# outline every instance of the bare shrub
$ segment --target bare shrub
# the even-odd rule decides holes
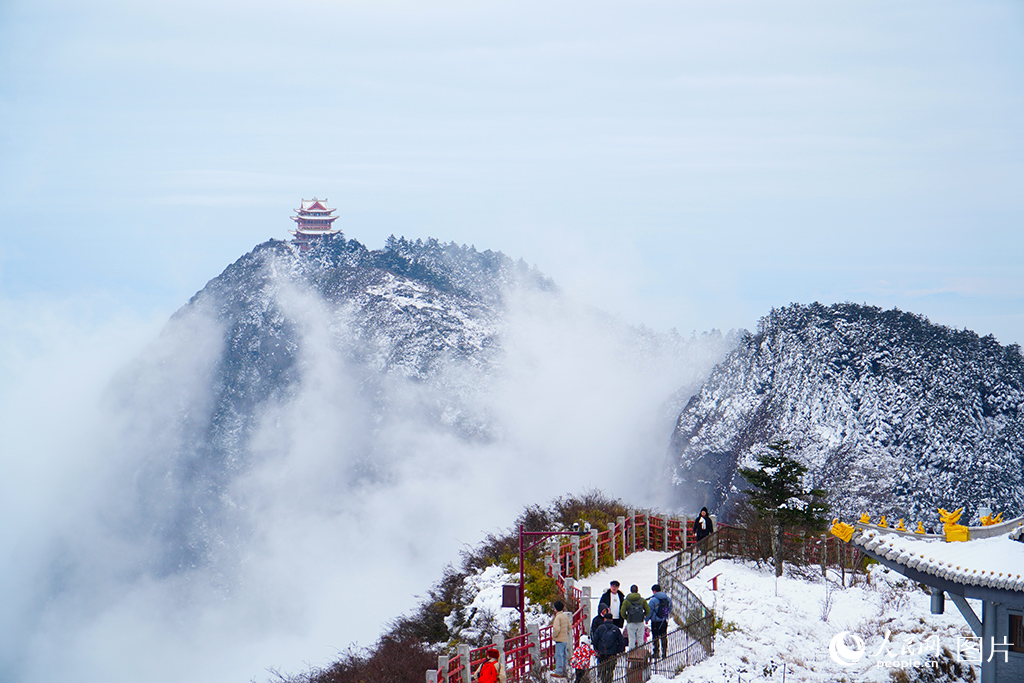
[[[834,604],[834,600],[835,584],[831,581],[825,580],[825,594],[821,602],[821,607],[820,618],[822,622],[827,622]]]
[[[975,683],[978,679],[975,669],[971,665],[962,663],[951,653],[949,649],[944,647],[941,653],[937,655],[931,655],[922,663],[909,669],[896,669],[890,672],[890,680],[894,683]]]

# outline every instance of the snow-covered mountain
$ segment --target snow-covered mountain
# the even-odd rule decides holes
[[[371,644],[437,579],[463,548],[500,529],[526,504],[589,488],[650,505],[664,504],[664,447],[679,409],[735,341],[716,332],[687,338],[634,326],[577,302],[532,268],[499,253],[439,242],[393,238],[376,250],[338,234],[303,250],[294,243],[270,240],[236,260],[185,304],[133,360],[120,359],[115,377],[96,377],[87,405],[53,423],[55,444],[23,459],[49,483],[54,512],[17,528],[17,552],[0,578],[0,598],[11,607],[0,614],[0,680],[28,683],[65,679],[91,683],[135,680],[142,669],[157,683],[259,679],[268,668],[297,672],[308,662],[325,663],[350,643]],[[352,611],[360,596],[372,596],[370,613]]]
[[[760,324],[757,335],[747,335],[690,400],[679,417],[672,441],[675,484],[679,503],[691,508],[727,509],[737,490],[747,488],[736,468],[755,465],[754,459],[772,439],[788,439],[796,448],[795,456],[809,467],[808,482],[828,490],[834,511],[847,518],[867,512],[930,522],[937,507],[965,507],[972,516],[983,499],[991,499],[995,510],[1024,510],[1024,371],[1019,346],[1001,346],[995,339],[934,324],[915,314],[847,303],[832,305],[794,305],[772,311]]]
[[[239,503],[231,493],[232,481],[249,471],[269,451],[287,451],[301,435],[279,427],[287,415],[304,414],[311,427],[333,422],[346,425],[346,438],[331,446],[337,458],[346,462],[346,486],[386,475],[387,460],[376,437],[394,414],[425,421],[467,439],[490,439],[488,419],[474,396],[497,356],[505,298],[520,289],[542,297],[556,293],[553,284],[534,270],[499,253],[457,245],[390,238],[386,249],[373,251],[339,233],[319,240],[305,251],[295,243],[271,240],[256,247],[211,281],[174,315],[156,346],[124,373],[109,394],[122,406],[131,423],[122,437],[136,449],[153,450],[133,484],[138,503],[132,515],[154,520],[166,551],[162,571],[201,564],[212,545],[234,543],[223,535],[240,524],[230,513]],[[189,375],[192,381],[182,383],[179,374]],[[188,367],[182,365],[182,356],[192,359]]]
[[[324,495],[331,496],[388,481],[410,448],[423,449],[424,434],[465,444],[505,442],[516,421],[499,416],[510,387],[529,393],[544,373],[556,381],[566,370],[566,360],[549,369],[546,358],[569,353],[570,365],[594,375],[613,358],[642,375],[649,372],[695,387],[731,343],[719,334],[691,339],[630,327],[602,313],[565,303],[552,282],[534,269],[500,253],[451,244],[391,237],[383,250],[370,250],[338,233],[302,250],[294,243],[272,240],[256,247],[215,278],[172,318],[160,341],[125,372],[109,393],[127,425],[116,439],[141,464],[125,487],[135,500],[113,515],[147,520],[142,532],[162,550],[157,571],[171,572],[205,563],[211,551],[234,552],[251,533],[251,504],[235,484],[275,457],[290,469],[296,453],[319,451],[325,459]],[[588,393],[585,385],[571,380],[569,371],[557,391]],[[587,397],[560,407],[563,412],[580,410],[599,393]],[[551,394],[543,398],[523,396],[521,402],[535,407],[557,399]],[[672,389],[664,385],[654,402],[672,406]],[[636,442],[616,444],[626,452],[647,449]],[[566,434],[566,442],[586,443],[587,436]],[[558,416],[547,407],[543,420]],[[664,375],[665,362],[676,370]]]

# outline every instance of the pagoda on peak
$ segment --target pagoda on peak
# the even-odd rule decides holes
[[[304,249],[308,248],[311,241],[318,238],[335,234],[341,231],[332,228],[332,223],[339,217],[330,215],[337,210],[328,208],[326,198],[321,200],[315,197],[311,200],[301,199],[300,208],[295,210],[297,214],[290,218],[297,223],[295,229],[289,231],[295,238],[295,242]]]

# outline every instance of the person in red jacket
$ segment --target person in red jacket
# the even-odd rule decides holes
[[[498,683],[499,678],[497,664],[500,653],[496,648],[491,648],[486,651],[488,659],[479,666],[477,670],[476,680],[480,683]]]
[[[579,639],[579,643],[574,650],[570,664],[576,671],[575,683],[582,683],[587,671],[590,669],[592,659],[596,654],[590,643],[588,636],[582,634]]]

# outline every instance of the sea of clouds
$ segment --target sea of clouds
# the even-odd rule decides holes
[[[636,333],[606,316],[561,297],[526,291],[512,297],[500,331],[502,352],[490,370],[454,365],[443,386],[458,386],[463,401],[490,423],[489,438],[466,438],[436,419],[434,389],[396,377],[384,383],[389,409],[382,417],[359,391],[359,376],[335,343],[346,331],[330,307],[311,292],[282,288],[278,301],[301,332],[299,389],[263,406],[247,446],[247,461],[224,480],[211,537],[218,540],[189,566],[168,566],[167,534],[194,494],[168,466],[188,438],[191,418],[213,408],[210,378],[224,343],[221,322],[200,313],[144,319],[98,307],[86,316],[76,304],[5,305],[0,426],[2,438],[0,602],[0,679],[20,683],[72,680],[85,683],[269,680],[275,671],[293,675],[327,663],[352,644],[371,645],[389,621],[410,610],[460,550],[510,526],[523,507],[594,487],[640,508],[664,505],[666,449],[677,410],[730,344],[717,334],[637,346]]]

